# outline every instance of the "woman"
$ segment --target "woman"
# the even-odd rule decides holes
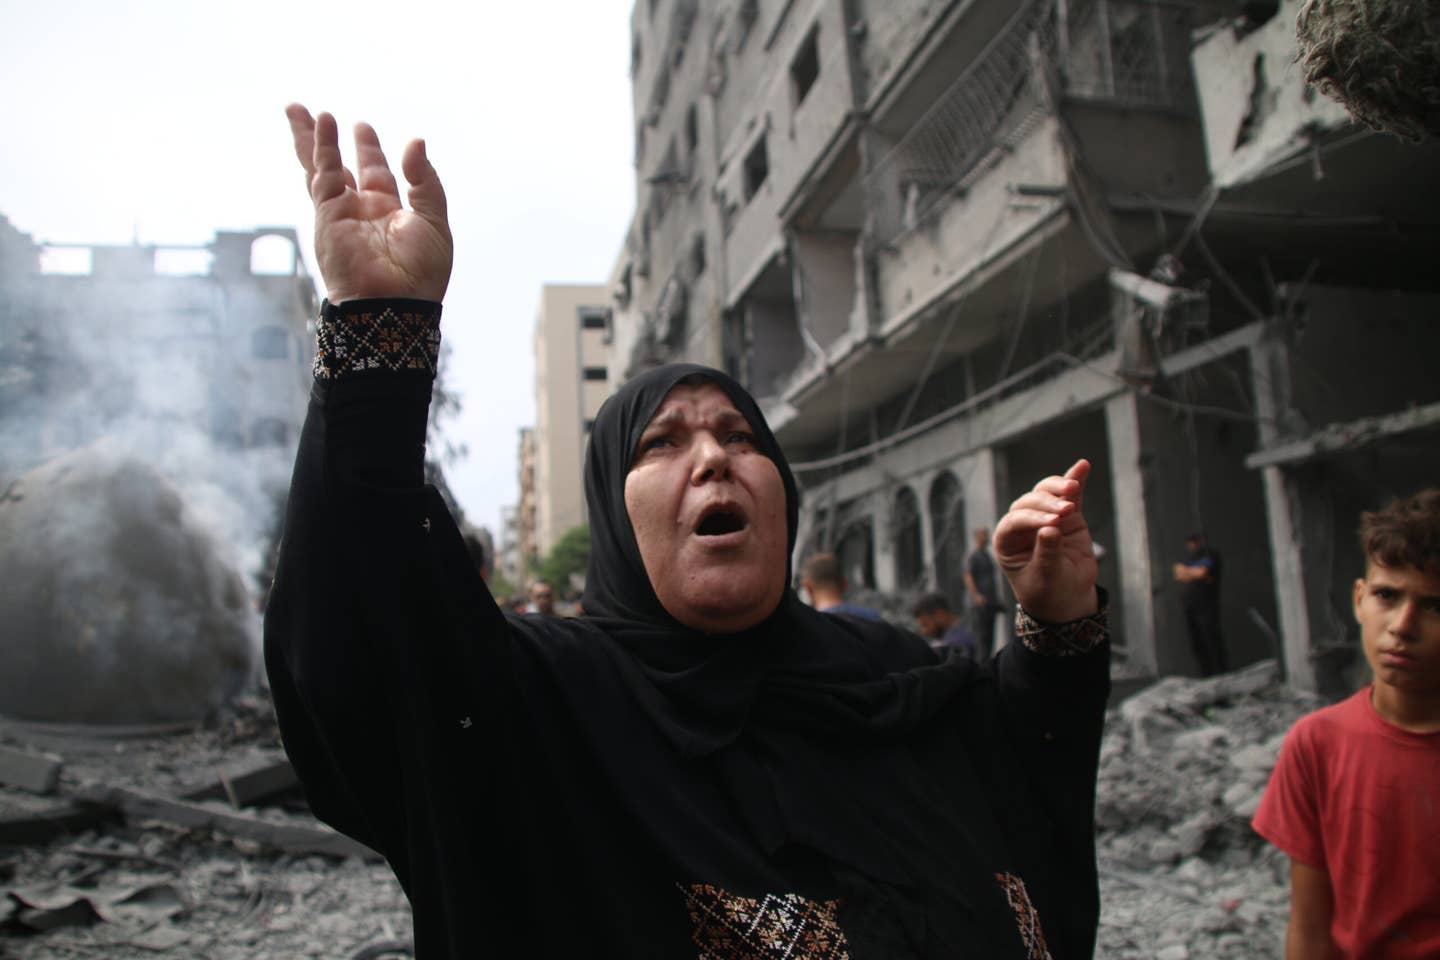
[[[288,116],[316,206],[316,253],[330,294],[319,327],[315,390],[296,465],[275,587],[266,620],[266,659],[285,743],[317,815],[387,856],[413,905],[419,956],[556,956],[745,958],[1084,957],[1092,953],[1098,904],[1092,835],[1095,765],[1109,673],[1103,604],[1081,503],[1088,462],[1040,482],[996,527],[996,553],[1022,604],[1021,638],[983,668],[962,660],[940,663],[920,638],[882,623],[815,613],[789,587],[800,496],[783,457],[752,397],[720,371],[676,364],[641,375],[610,398],[596,418],[584,470],[593,541],[581,619],[502,614],[478,577],[440,497],[422,481],[423,443],[440,308],[451,265],[443,190],[418,141],[404,155],[411,210],[404,210],[373,129],[357,127],[357,177],[341,168],[334,119],[292,106]]]

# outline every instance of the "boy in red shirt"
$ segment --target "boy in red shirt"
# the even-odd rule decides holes
[[[1333,958],[1393,958],[1403,960],[1440,957],[1440,488],[1432,488],[1363,516],[1359,534],[1368,561],[1365,576],[1354,584],[1354,609],[1374,682],[1345,701],[1302,718],[1289,733],[1253,827],[1291,857],[1292,906],[1286,941],[1286,960]]]

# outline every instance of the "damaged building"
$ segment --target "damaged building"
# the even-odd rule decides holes
[[[0,217],[0,611],[7,625],[3,651],[10,668],[0,680],[0,715],[40,721],[127,724],[193,720],[203,716],[253,678],[258,638],[256,606],[268,581],[268,563],[310,386],[310,323],[318,308],[314,288],[302,265],[293,228],[218,233],[209,244],[190,246],[60,244],[37,242]]]
[[[1294,64],[1297,4],[1148,0],[810,0],[642,0],[631,14],[637,208],[613,275],[613,383],[658,363],[685,358],[725,368],[759,397],[805,491],[798,551],[836,550],[852,583],[894,596],[936,588],[961,605],[970,529],[992,524],[1034,480],[1085,455],[1096,464],[1085,508],[1103,552],[1101,581],[1114,586],[1112,626],[1123,669],[1140,676],[1193,671],[1171,569],[1195,529],[1224,554],[1223,627],[1232,666],[1278,655],[1298,689],[1338,689],[1357,650],[1348,587],[1359,572],[1354,529],[1361,509],[1435,481],[1440,384],[1422,368],[1440,351],[1433,255],[1440,216],[1436,144],[1406,144],[1354,124],[1343,109],[1305,87]]]

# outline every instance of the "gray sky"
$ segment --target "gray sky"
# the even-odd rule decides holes
[[[547,2],[465,4],[412,0],[408,3],[248,0],[244,4],[141,0],[130,2],[0,0],[0,213],[39,242],[187,244],[207,242],[216,230],[294,224],[302,234],[307,267],[313,272],[310,206],[282,110],[293,99],[337,115],[349,164],[348,131],[357,119],[373,123],[396,170],[404,141],[421,135],[447,188],[457,251],[443,327],[453,351],[449,382],[463,393],[464,409],[447,433],[470,448],[469,458],[449,470],[450,481],[470,518],[498,532],[500,506],[516,502],[517,427],[534,422],[532,332],[541,283],[605,281],[633,207],[632,126],[628,76],[630,0],[554,0]]]

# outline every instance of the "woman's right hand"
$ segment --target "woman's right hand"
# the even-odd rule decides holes
[[[355,126],[357,177],[342,165],[335,118],[323,112],[314,118],[304,106],[292,103],[287,110],[297,156],[304,170],[315,210],[315,246],[319,269],[332,302],[379,297],[399,297],[442,301],[453,265],[453,239],[448,225],[445,192],[420,139],[409,142],[402,157],[402,169],[409,186],[409,211],[402,206],[397,181],[390,170],[374,129],[364,122]]]

